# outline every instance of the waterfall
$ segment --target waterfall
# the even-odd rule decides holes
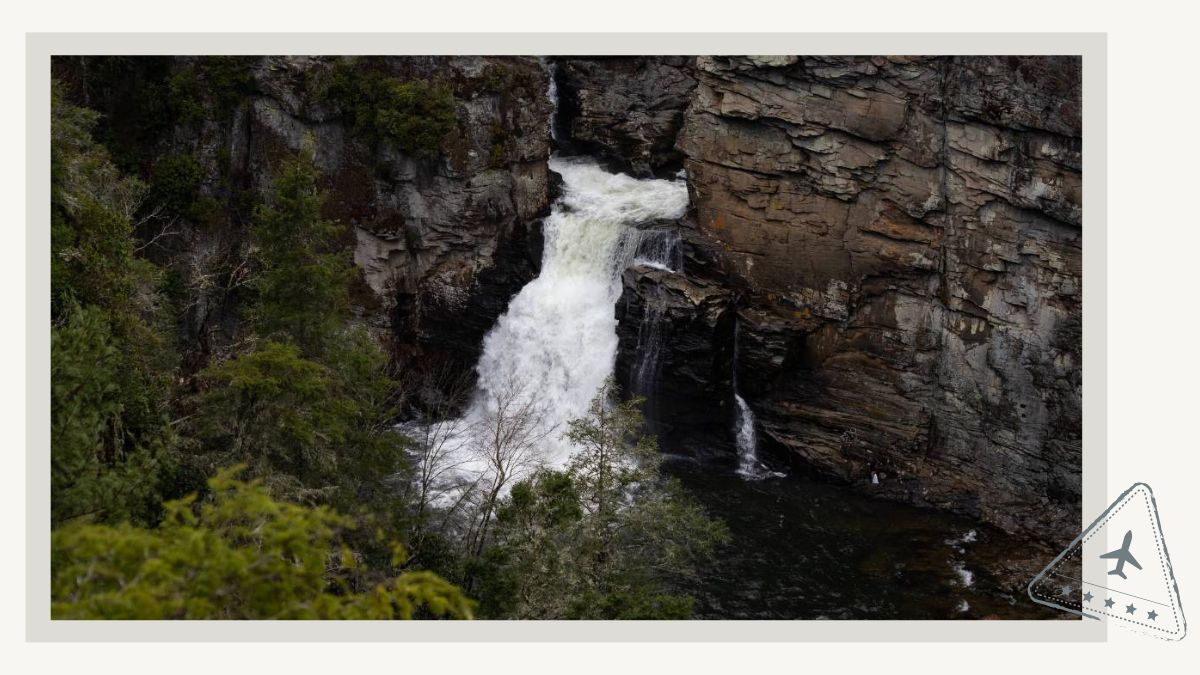
[[[569,420],[582,416],[600,387],[613,372],[618,344],[614,309],[622,291],[621,274],[633,261],[646,235],[634,225],[683,216],[689,201],[684,182],[653,179],[639,180],[623,174],[608,174],[591,158],[551,158],[549,167],[563,178],[563,193],[544,222],[544,251],[540,275],[522,288],[485,338],[477,367],[477,391],[465,415],[462,429],[479,429],[497,414],[497,405],[529,412],[536,429],[527,436],[536,439],[536,461],[529,464],[562,467],[573,451],[564,435]],[[451,461],[457,479],[464,482],[487,475],[487,462],[476,454],[468,432],[454,442]]]
[[[665,310],[665,301],[661,287],[656,286],[652,294],[643,298],[642,316],[638,329],[636,353],[636,359],[631,376],[631,385],[633,392],[652,402],[659,371],[659,359],[662,341],[662,316]]]
[[[642,317],[638,327],[636,358],[631,375],[631,387],[633,392],[647,399],[646,419],[653,418],[653,408],[660,369],[660,357],[663,338],[662,321],[666,306],[665,291],[661,285],[655,284],[651,290],[642,296]],[[674,229],[654,229],[642,231],[634,264],[675,274],[682,271],[683,259],[680,233]]]
[[[761,468],[757,458],[757,435],[755,427],[755,418],[747,403],[735,390],[734,397],[737,407],[736,422],[736,439],[738,451],[738,474],[746,478],[760,478]]]
[[[557,85],[558,63],[549,57],[542,60],[547,70],[549,82],[547,96],[551,104],[551,112],[549,124],[550,135],[552,140],[557,143],[559,139],[557,126],[558,122],[559,98]]]
[[[646,230],[642,232],[640,244],[634,262],[638,264],[673,273],[679,273],[683,271],[683,257],[681,237],[678,229],[656,229]]]
[[[738,455],[738,464],[737,473],[744,478],[750,480],[782,476],[783,474],[769,470],[757,459],[758,444],[755,418],[753,412],[740,394],[737,374],[740,357],[740,320],[735,318],[732,380],[734,400],[736,405],[735,424],[735,433]]]

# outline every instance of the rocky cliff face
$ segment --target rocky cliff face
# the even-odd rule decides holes
[[[693,199],[694,223],[684,223],[690,261],[710,259],[671,277],[650,268],[630,271],[620,312],[625,347],[636,344],[636,328],[649,308],[665,307],[662,388],[675,392],[727,391],[732,368],[773,449],[799,463],[889,498],[950,509],[1050,541],[1068,540],[1079,526],[1081,446],[1081,198],[1080,61],[1070,57],[701,57],[684,75],[696,77],[674,145],[683,155]],[[660,412],[666,424],[687,424],[706,415],[693,406]],[[571,128],[590,128],[604,117],[582,105]],[[602,100],[636,96],[645,85],[633,83],[630,94],[607,92]],[[732,362],[733,325],[740,327],[738,360]],[[622,77],[592,78],[620,88]],[[612,143],[609,153],[627,152],[628,143]],[[627,374],[634,354],[621,360]]]
[[[205,217],[172,214],[167,237],[157,240],[150,254],[171,266],[193,298],[184,326],[187,343],[198,345],[198,364],[238,337],[240,308],[238,262],[245,259],[250,208],[268,190],[275,164],[305,147],[312,151],[328,192],[325,215],[347,224],[347,241],[363,280],[356,300],[363,317],[398,356],[420,355],[408,363],[448,362],[450,369],[469,371],[476,359],[482,338],[505,307],[510,296],[535,275],[541,258],[540,217],[549,211],[551,183],[546,160],[551,150],[549,79],[545,66],[533,57],[382,57],[366,60],[341,57],[170,57],[122,61],[120,56],[58,59],[54,70],[82,102],[104,113],[100,134],[120,156],[130,155],[126,168],[142,174],[152,186],[159,183],[166,157],[185,157],[196,183],[184,187],[212,205]],[[423,81],[447,86],[454,95],[454,125],[432,157],[414,156],[387,139],[378,142],[355,133],[338,104],[322,94],[339,65],[365,68],[398,82]]]
[[[732,439],[732,375],[758,418],[764,450],[888,498],[956,510],[1050,541],[1068,540],[1079,524],[1081,420],[1081,279],[1080,64],[1078,59],[1046,57],[569,57],[556,61],[559,139],[565,150],[595,154],[636,175],[672,175],[686,168],[694,211],[679,224],[683,265],[673,273],[648,265],[628,270],[619,306],[620,374],[629,386],[653,386],[651,418],[680,444],[711,448],[714,436]],[[200,363],[238,338],[249,207],[266,191],[274,163],[304,146],[312,148],[329,190],[327,216],[343,221],[363,280],[357,299],[363,317],[405,362],[470,370],[484,336],[515,292],[536,274],[541,255],[539,220],[551,201],[549,80],[544,63],[523,57],[401,57],[372,59],[371,67],[397,80],[440,81],[454,91],[454,128],[434,157],[414,157],[390,142],[371,143],[356,135],[341,111],[318,93],[340,59],[329,57],[257,57],[202,64],[191,58],[136,59],[134,64],[110,58],[58,58],[53,68],[82,102],[106,115],[99,132],[128,169],[167,186],[164,157],[185,157],[197,174],[183,192],[210,200],[208,209],[189,205],[182,217],[145,223],[150,254],[169,264],[190,299],[183,327]],[[199,81],[198,115],[176,101],[189,75]],[[172,100],[168,120],[150,115]]]
[[[561,127],[560,140],[566,152],[593,155],[609,161],[613,168],[640,177],[674,173],[681,167],[682,155],[674,143],[683,122],[683,114],[696,87],[694,72],[694,57],[635,56],[631,57],[566,57],[557,60],[556,76],[558,87]]]

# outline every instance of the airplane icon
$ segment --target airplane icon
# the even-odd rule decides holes
[[[1133,534],[1131,530],[1124,535],[1123,543],[1121,548],[1098,556],[1103,559],[1116,559],[1117,563],[1116,568],[1108,572],[1108,575],[1118,575],[1123,579],[1127,579],[1124,569],[1125,564],[1129,563],[1139,570],[1143,568],[1129,551],[1132,540]]]

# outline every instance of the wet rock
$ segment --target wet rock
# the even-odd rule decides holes
[[[666,288],[668,327],[661,347],[663,399],[719,389],[730,376],[721,367],[737,368],[739,385],[758,418],[765,443],[801,464],[887,498],[953,510],[1050,542],[1065,543],[1078,528],[1080,512],[1081,420],[1081,214],[1080,62],[1067,57],[700,57],[696,63],[696,85],[675,146],[683,153],[696,218],[690,246],[716,262],[713,266],[683,269],[683,279],[662,280],[658,271],[632,270],[627,276],[622,325],[640,322],[646,306]],[[724,343],[733,311],[741,327],[739,362],[731,364]],[[710,305],[689,303],[684,289],[719,288]],[[637,346],[623,326],[623,350]],[[882,477],[879,485],[869,486],[872,470]]]
[[[619,349],[616,375],[624,391],[647,398],[644,411],[654,432],[667,435],[696,452],[706,452],[727,435],[733,414],[731,380],[734,294],[706,246],[697,246],[695,225],[686,220],[674,225],[683,234],[681,263],[673,270],[651,265],[634,265],[623,274],[624,291],[617,307]]]
[[[534,276],[540,257],[540,218],[548,213],[551,194],[549,76],[543,63],[534,57],[367,57],[281,56],[240,58],[229,65],[247,77],[228,106],[216,105],[202,91],[195,102],[203,107],[194,120],[178,119],[165,126],[152,126],[123,102],[153,99],[155,85],[168,95],[170,77],[212,64],[190,57],[143,59],[106,65],[102,59],[59,60],[58,75],[75,82],[84,102],[106,111],[104,133],[152,157],[180,154],[195,158],[203,173],[201,192],[223,206],[214,224],[180,223],[181,233],[151,252],[195,287],[207,275],[246,258],[252,207],[268,191],[276,164],[304,147],[312,151],[327,193],[325,216],[341,222],[363,280],[353,297],[360,316],[402,362],[448,361],[461,371],[472,368],[480,342],[513,293]],[[434,157],[414,157],[390,142],[372,143],[350,128],[339,107],[321,94],[337,65],[353,61],[402,82],[421,80],[447,85],[454,93],[456,124]],[[185,343],[202,345],[196,364],[238,339],[245,296],[212,283],[185,316]],[[113,85],[104,75],[111,70],[123,74]]]
[[[567,135],[560,140],[568,152],[594,155],[609,161],[614,168],[641,177],[673,174],[680,168],[682,156],[674,146],[686,106],[695,87],[691,57],[651,56],[630,57],[563,57],[558,59],[560,112]]]

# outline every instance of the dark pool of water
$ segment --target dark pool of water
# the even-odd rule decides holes
[[[724,519],[733,540],[695,580],[680,580],[680,589],[696,598],[698,619],[911,619],[1000,618],[1063,618],[1063,614],[1032,603],[1025,594],[1012,592],[1012,580],[1000,580],[991,573],[1007,557],[1022,555],[1021,542],[972,520],[867,497],[840,486],[792,473],[782,477],[750,480],[737,476],[733,459],[699,458],[669,454],[663,470],[676,477],[711,513]]]

